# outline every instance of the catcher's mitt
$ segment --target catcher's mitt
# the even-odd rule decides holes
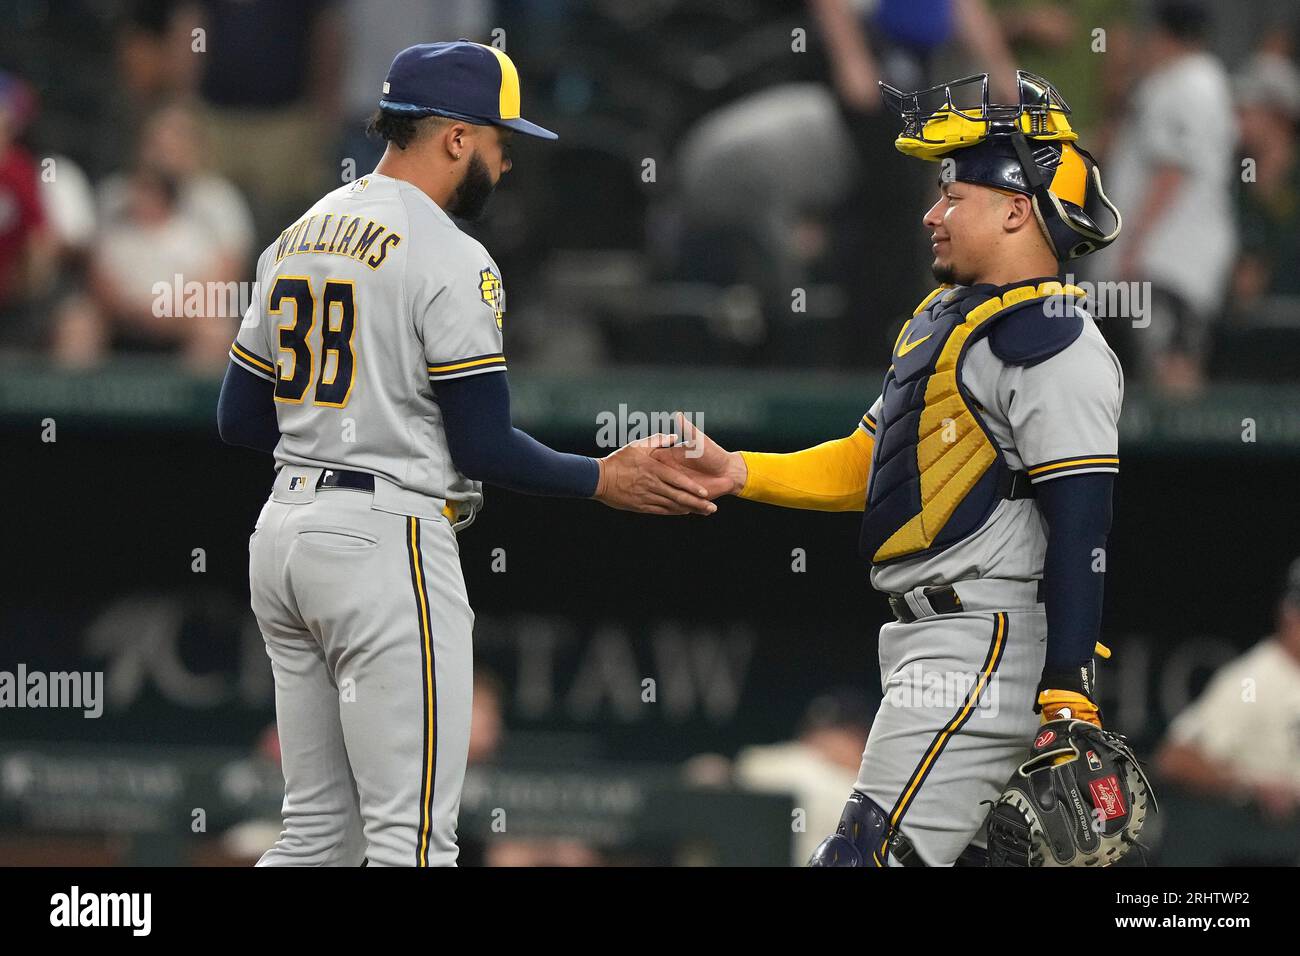
[[[1156,810],[1155,795],[1126,738],[1079,719],[1064,719],[1048,722],[1040,728],[1029,757],[1015,772],[988,816],[989,866],[1106,866],[1117,862],[1135,845],[1149,809]]]

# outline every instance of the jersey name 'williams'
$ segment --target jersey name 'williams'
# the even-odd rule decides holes
[[[372,269],[377,269],[383,264],[390,249],[400,244],[403,238],[384,225],[361,216],[327,214],[311,215],[297,222],[282,233],[276,244],[275,262],[288,256],[303,253],[323,253],[345,256],[364,262]]]

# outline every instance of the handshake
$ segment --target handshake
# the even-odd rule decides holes
[[[718,509],[712,500],[722,495],[738,493],[744,486],[747,478],[746,464],[739,452],[727,452],[678,412],[675,418],[680,435],[658,434],[627,444],[598,461],[600,474],[594,498],[616,509],[661,515],[712,514]]]

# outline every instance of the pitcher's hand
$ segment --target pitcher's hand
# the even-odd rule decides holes
[[[712,514],[718,507],[709,501],[708,489],[690,472],[678,466],[670,459],[660,459],[654,456],[655,449],[665,449],[677,442],[676,435],[657,434],[628,444],[599,460],[600,476],[594,497],[614,509],[667,515],[696,514]]]

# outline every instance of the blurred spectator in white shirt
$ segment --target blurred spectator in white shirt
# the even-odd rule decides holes
[[[205,145],[204,132],[193,111],[179,105],[172,105],[157,111],[147,121],[138,150],[138,162],[149,166],[174,180],[178,188],[176,214],[209,234],[218,247],[223,260],[218,270],[224,273],[243,274],[253,266],[254,227],[251,212],[243,196],[230,181],[204,167]],[[104,180],[99,191],[100,212],[106,224],[119,221],[128,209],[132,178],[127,174],[115,174]]]
[[[1157,757],[1157,769],[1163,777],[1194,791],[1256,805],[1270,818],[1281,821],[1293,818],[1300,803],[1300,559],[1290,566],[1286,589],[1279,604],[1277,632],[1219,670],[1203,693],[1172,722],[1166,742]]]
[[[223,249],[219,239],[179,212],[179,187],[175,180],[151,167],[141,166],[130,179],[123,214],[105,226],[95,240],[88,261],[87,294],[65,303],[55,322],[53,352],[57,361],[74,366],[91,365],[103,360],[110,350],[181,354],[194,371],[215,372],[224,367],[226,350],[239,316],[207,314],[207,304],[212,301],[215,284],[232,278],[222,273]],[[186,315],[187,307],[201,314]]]
[[[1169,394],[1188,395],[1200,390],[1212,323],[1223,306],[1238,242],[1233,213],[1236,129],[1228,75],[1220,61],[1202,47],[1210,24],[1204,5],[1188,0],[1163,0],[1155,5],[1155,23],[1141,42],[1147,73],[1135,89],[1128,114],[1121,123],[1113,147],[1102,164],[1104,187],[1123,215],[1123,229],[1117,241],[1086,265],[1089,278],[1101,281],[1149,282],[1150,299],[1141,325],[1130,324],[1136,315],[1112,316],[1130,340],[1135,376],[1152,381]]]
[[[56,154],[45,159],[49,173],[42,172],[40,179],[41,200],[60,254],[64,258],[78,256],[87,249],[97,230],[97,217],[95,193],[88,176],[79,164],[69,157]]]
[[[862,692],[846,690],[826,694],[815,698],[808,707],[799,737],[791,741],[745,748],[736,757],[732,770],[734,782],[742,786],[762,792],[790,793],[794,798],[796,808],[803,811],[802,830],[795,829],[791,863],[797,866],[804,865],[822,840],[834,831],[856,781],[871,722],[871,711],[864,705]]]

